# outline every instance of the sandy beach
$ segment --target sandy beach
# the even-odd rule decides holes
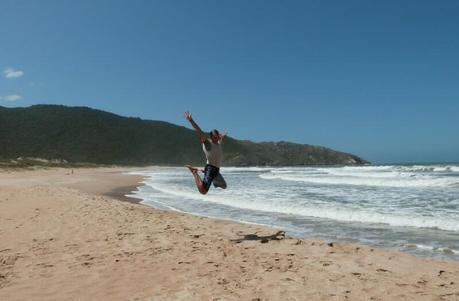
[[[416,257],[405,253],[346,243],[330,243],[292,238],[276,229],[266,227],[212,219],[150,208],[123,196],[142,182],[142,177],[123,174],[127,169],[114,168],[70,169],[56,168],[32,170],[0,170],[0,300],[459,300],[459,262]]]

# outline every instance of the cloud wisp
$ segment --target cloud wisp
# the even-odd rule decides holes
[[[3,73],[4,73],[5,77],[9,79],[22,77],[24,75],[24,71],[15,69],[13,68],[6,68]]]
[[[13,94],[12,95],[0,96],[0,100],[6,101],[8,102],[12,102],[20,100],[23,98],[21,95]]]

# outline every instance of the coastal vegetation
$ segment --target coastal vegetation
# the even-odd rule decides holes
[[[81,164],[164,165],[203,164],[205,158],[195,132],[185,127],[162,121],[146,120],[130,117],[125,117],[107,112],[86,107],[71,107],[60,105],[36,105],[24,108],[12,108],[0,107],[0,161],[16,164],[31,164],[34,160],[49,165]],[[259,143],[227,137],[224,146],[224,166],[263,166],[330,165],[360,165],[368,162],[352,154],[337,151],[321,146],[283,142],[263,142]]]

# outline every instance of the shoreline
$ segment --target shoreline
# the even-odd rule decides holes
[[[144,205],[161,210],[175,210],[195,216],[203,216],[209,218],[226,220],[239,223],[260,225],[277,229],[283,229],[296,238],[310,240],[322,240],[328,242],[352,243],[380,248],[390,251],[391,250],[403,252],[417,257],[449,260],[459,262],[459,249],[453,236],[454,231],[444,227],[435,228],[428,225],[422,226],[419,222],[414,225],[404,226],[395,224],[390,221],[372,221],[367,218],[354,220],[340,219],[340,216],[320,217],[321,215],[311,215],[326,221],[331,221],[335,223],[333,227],[345,233],[343,229],[347,229],[346,223],[350,224],[349,228],[367,227],[366,232],[371,234],[373,223],[380,228],[379,237],[372,240],[365,240],[365,232],[357,237],[342,235],[328,236],[318,229],[308,230],[311,228],[300,224],[306,230],[301,232],[294,223],[282,223],[282,219],[270,218],[275,215],[283,215],[287,220],[289,213],[280,210],[273,214],[269,209],[261,209],[254,207],[245,207],[240,205],[241,199],[233,199],[235,203],[233,208],[244,210],[248,208],[255,210],[253,214],[247,214],[238,219],[236,215],[226,213],[224,206],[218,211],[217,207],[223,203],[217,201],[210,209],[200,210],[200,203],[193,203],[193,198],[185,202],[179,193],[174,197],[178,202],[169,206],[167,201],[164,203],[158,202],[149,195],[144,196]],[[424,241],[410,241],[411,236],[406,234],[423,235]],[[173,195],[173,188],[167,188],[171,192],[163,191]],[[442,240],[436,241],[435,238],[442,236]],[[403,232],[404,236],[396,235]],[[305,222],[311,223],[311,218]],[[198,206],[187,205],[191,203]],[[346,198],[346,193],[341,196]],[[241,195],[243,200],[245,195]],[[266,194],[265,198],[270,198]]]
[[[322,241],[292,238],[269,227],[208,218],[157,209],[130,201],[123,201],[120,195],[142,182],[142,177],[124,174],[127,169],[77,169],[72,176],[64,169],[41,170],[0,173],[0,300],[59,300],[68,299],[99,300],[278,300],[282,299],[299,300],[457,300],[459,296],[459,263],[446,260],[419,257],[396,251],[349,243],[326,243]]]
[[[140,183],[127,186],[123,186],[113,187],[110,191],[102,192],[100,193],[103,195],[117,200],[134,204],[138,204],[156,210],[162,210],[162,209],[147,205],[141,204],[142,199],[138,198],[134,198],[126,196],[126,194],[130,194],[139,187],[145,184],[138,185]],[[319,238],[308,238],[300,236],[292,236],[288,236],[295,239],[304,240],[318,240],[322,242],[327,244],[332,243],[347,243],[354,244],[358,246],[365,246],[373,248],[376,248],[390,252],[399,252],[420,258],[424,258],[436,260],[444,260],[453,262],[458,263],[459,261],[448,257],[437,257],[426,255],[415,254],[405,251],[399,249],[395,247],[384,247],[367,244],[357,243],[346,241],[326,241]],[[190,215],[196,217],[204,217],[208,219],[218,220],[232,222],[245,225],[253,225],[257,226],[266,227],[278,232],[281,230],[285,233],[281,228],[277,228],[270,225],[248,222],[234,220],[230,218],[220,218],[198,215],[188,212],[181,212],[184,214]],[[144,176],[138,176],[141,177],[144,179]]]
[[[104,193],[102,193],[102,195],[121,201],[128,202],[134,204],[138,204],[142,205],[141,203],[142,199],[125,196],[128,194],[130,194],[134,191],[139,187],[140,187],[138,183],[133,185],[117,187],[116,187],[109,191]]]

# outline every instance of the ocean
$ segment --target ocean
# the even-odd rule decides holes
[[[192,175],[186,168],[174,167],[153,167],[132,172],[146,177],[144,184],[129,196],[141,199],[143,204],[158,208],[189,213],[196,215],[266,225],[284,230],[291,236],[302,238],[320,239],[330,242],[342,241],[364,244],[409,252],[416,255],[459,260],[459,164],[438,164],[434,165],[384,165],[324,167],[224,167],[220,170],[229,185],[227,190],[211,188],[207,195],[202,195],[197,191]]]

